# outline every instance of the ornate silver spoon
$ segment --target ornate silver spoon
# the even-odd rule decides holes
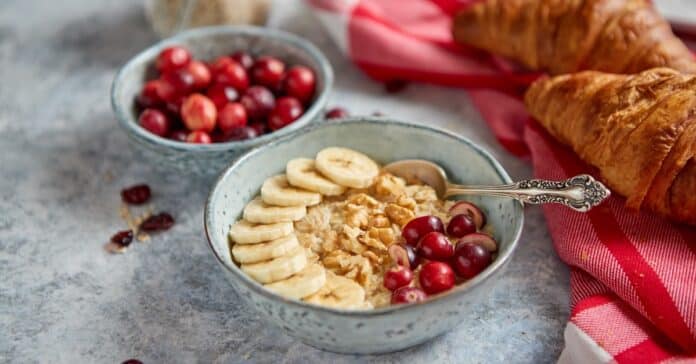
[[[489,186],[459,185],[449,183],[445,171],[434,163],[424,160],[403,160],[388,164],[384,167],[386,171],[410,181],[418,180],[433,187],[440,198],[444,198],[455,195],[488,195],[513,198],[523,203],[535,204],[556,203],[562,204],[578,211],[585,212],[604,201],[610,194],[609,189],[589,175],[584,174],[575,176],[563,181],[554,181],[533,179],[520,181],[512,184],[506,185]]]

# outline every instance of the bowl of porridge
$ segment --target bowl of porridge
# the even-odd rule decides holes
[[[337,123],[328,123],[285,137],[253,150],[238,159],[221,174],[211,191],[205,210],[205,227],[210,247],[238,296],[257,309],[271,323],[308,344],[329,351],[359,354],[397,351],[419,344],[445,332],[464,321],[475,322],[476,310],[487,304],[517,244],[523,224],[522,206],[518,202],[501,198],[468,196],[466,200],[441,199],[434,189],[418,180],[406,180],[381,168],[391,162],[408,159],[422,159],[434,162],[446,170],[451,182],[467,184],[502,184],[511,182],[506,172],[489,154],[467,139],[438,129],[381,118],[354,118]]]

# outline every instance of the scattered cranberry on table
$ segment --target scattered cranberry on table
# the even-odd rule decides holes
[[[151,195],[151,191],[150,187],[146,184],[139,184],[124,189],[121,191],[121,195],[122,201],[129,204],[138,205],[142,204],[146,202],[150,199]]]
[[[416,287],[407,287],[402,287],[396,290],[392,293],[391,302],[393,304],[402,304],[422,302],[427,298],[427,294],[421,289]]]
[[[133,231],[129,229],[130,230],[126,230],[120,231],[113,235],[110,240],[113,243],[121,247],[126,247],[130,245],[133,240]]]
[[[170,228],[174,225],[174,219],[169,213],[165,212],[161,212],[158,214],[152,215],[140,224],[140,229],[149,232],[168,230]]]
[[[139,123],[146,130],[158,136],[181,142],[205,144],[215,142],[224,142],[251,139],[282,128],[296,121],[310,105],[315,94],[316,80],[314,71],[306,66],[289,64],[271,55],[260,55],[256,57],[245,51],[238,51],[228,55],[222,55],[209,62],[193,58],[192,54],[183,46],[171,46],[161,51],[155,62],[155,68],[159,73],[158,78],[147,81],[135,100],[139,113]]]
[[[129,359],[125,361],[120,364],[143,364],[143,362],[137,359]]]
[[[334,119],[348,117],[349,115],[348,111],[346,109],[339,107],[334,107],[326,112],[325,117],[327,119]]]

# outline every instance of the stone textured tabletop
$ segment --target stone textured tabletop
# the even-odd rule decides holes
[[[0,362],[25,363],[118,363],[133,356],[146,363],[335,362],[453,362],[528,362],[539,363],[556,361],[562,347],[562,333],[568,314],[568,271],[555,255],[539,208],[528,208],[522,242],[500,289],[489,305],[478,308],[476,319],[433,341],[399,353],[368,357],[340,355],[319,351],[281,333],[241,302],[224,278],[204,240],[202,228],[202,207],[211,182],[175,173],[166,174],[154,171],[129,149],[125,134],[119,130],[109,105],[109,88],[116,69],[133,55],[157,40],[144,18],[141,1],[35,0],[4,0],[0,6],[0,243]],[[330,104],[346,106],[353,114],[367,114],[378,111],[401,119],[445,127],[481,143],[496,156],[515,179],[531,177],[528,164],[504,152],[461,90],[413,84],[400,94],[387,94],[343,58],[316,20],[297,1],[278,0],[269,25],[300,34],[316,43],[329,57],[338,75]],[[154,189],[156,207],[175,213],[176,227],[146,243],[137,243],[124,255],[110,255],[102,247],[112,233],[124,227],[119,215],[119,189],[135,182],[148,182]]]

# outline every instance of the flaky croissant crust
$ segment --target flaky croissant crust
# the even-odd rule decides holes
[[[525,103],[531,115],[539,121],[552,136],[568,145],[585,161],[599,169],[601,176],[612,189],[627,198],[626,205],[634,209],[645,208],[678,221],[696,225],[696,76],[683,74],[667,68],[657,68],[634,75],[620,75],[589,71],[537,80],[525,94]]]
[[[647,0],[487,0],[460,11],[454,18],[453,33],[455,40],[517,61],[533,70],[543,70],[555,75],[583,70],[597,70],[615,73],[635,73],[655,67],[669,67],[685,73],[696,73],[696,62],[687,48],[672,32],[670,26]]]

